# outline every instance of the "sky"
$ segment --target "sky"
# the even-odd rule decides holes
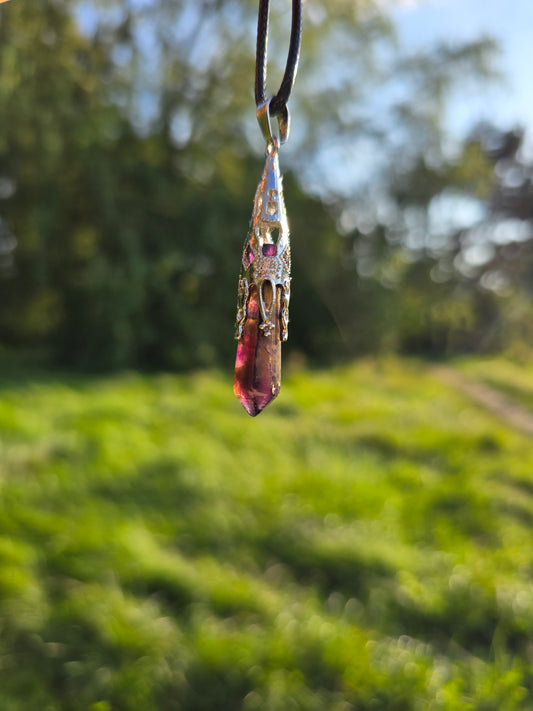
[[[503,79],[491,86],[479,84],[478,89],[472,88],[467,101],[463,91],[452,105],[448,120],[451,130],[459,136],[463,136],[477,120],[489,118],[504,128],[520,124],[530,128],[533,135],[533,80],[530,76],[530,69],[533,65],[533,0],[381,0],[388,14],[392,15],[401,41],[407,50],[427,49],[440,40],[459,43],[486,35],[494,36],[500,44],[502,53],[497,66],[502,71]],[[90,27],[95,14],[81,3],[79,16],[83,26]]]
[[[447,101],[446,115],[444,124],[447,129],[451,149],[463,139],[480,120],[490,120],[502,129],[509,129],[522,124],[527,130],[527,153],[533,153],[533,80],[530,76],[530,69],[533,65],[533,0],[376,0],[393,19],[400,42],[406,51],[428,50],[440,40],[460,44],[484,35],[494,37],[501,47],[501,55],[496,64],[502,75],[501,80],[490,83],[481,81],[466,86],[460,85],[452,101]],[[370,168],[364,158],[364,147],[358,146],[354,148],[357,160],[342,146],[338,155],[330,145],[327,152],[327,165],[321,169],[335,175],[333,190],[338,190],[339,175],[345,190],[351,192],[355,185],[367,181]],[[79,8],[79,16],[82,26],[89,30],[94,22],[94,10],[81,2]],[[287,155],[298,149],[294,140],[286,148]],[[373,148],[367,158],[373,166],[376,162]],[[297,138],[297,121],[293,119],[293,137]],[[149,4],[151,0],[133,0],[141,4]],[[323,173],[320,179],[321,187],[325,179]],[[336,171],[331,170],[331,163],[335,163]],[[303,40],[305,52],[305,26]],[[354,171],[354,161],[359,169]],[[289,6],[289,0],[282,0]],[[277,6],[284,3],[278,0]]]
[[[459,45],[485,36],[495,38],[500,48],[500,55],[495,58],[494,68],[502,77],[493,81],[472,81],[467,85],[459,83],[456,90],[447,100],[443,125],[448,135],[442,147],[453,152],[479,121],[489,121],[505,131],[522,125],[526,130],[525,153],[533,156],[533,0],[375,0],[385,13],[392,18],[399,41],[406,53],[432,49],[440,41]],[[371,167],[376,165],[375,150],[371,149],[367,155],[360,145],[353,149],[357,159],[342,145],[336,154],[334,147],[328,147],[326,161],[335,164],[335,170],[322,165],[323,175],[328,174],[333,192],[339,190],[339,179],[348,194],[367,182]],[[359,168],[354,170],[354,162]]]
[[[395,3],[391,12],[396,24],[400,39],[406,48],[413,49],[428,47],[438,40],[458,42],[476,38],[483,34],[495,37],[501,46],[502,55],[497,65],[503,75],[503,80],[490,87],[485,85],[473,90],[466,101],[463,93],[453,104],[449,116],[450,130],[463,135],[478,119],[490,119],[502,127],[509,127],[519,124],[526,126],[533,134],[533,79],[531,75],[533,64],[533,0],[412,0]]]

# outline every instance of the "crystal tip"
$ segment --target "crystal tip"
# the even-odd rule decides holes
[[[269,403],[274,398],[264,401],[262,397],[263,402],[259,402],[255,399],[243,396],[237,392],[235,393],[241,404],[246,411],[251,417],[255,417],[262,412]]]

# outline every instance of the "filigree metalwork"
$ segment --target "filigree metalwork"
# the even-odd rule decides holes
[[[242,336],[247,313],[247,306],[251,287],[255,286],[259,296],[261,319],[260,328],[265,336],[270,336],[275,328],[272,318],[277,298],[277,291],[281,292],[280,336],[283,341],[287,340],[288,334],[290,287],[290,253],[289,230],[282,188],[282,178],[279,171],[278,146],[275,140],[267,145],[265,165],[261,180],[256,191],[251,221],[243,251],[241,275],[239,282],[236,338]],[[271,286],[270,299],[264,298],[266,283]]]

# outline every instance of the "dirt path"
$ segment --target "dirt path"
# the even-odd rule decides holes
[[[462,391],[473,400],[492,412],[518,430],[533,436],[533,413],[513,401],[496,389],[476,380],[470,378],[450,367],[441,366],[433,370],[434,374],[442,381]]]

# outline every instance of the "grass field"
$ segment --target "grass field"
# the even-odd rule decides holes
[[[232,395],[230,380],[217,373],[146,376],[132,374],[100,379],[17,373],[2,376],[0,384],[0,711],[19,711],[504,711],[533,709],[533,449],[531,441],[432,376],[431,370],[414,362],[390,361],[360,363],[329,371],[295,371],[286,378],[279,399],[256,419],[249,419]],[[504,364],[491,368],[471,362],[460,365],[467,372],[495,383],[497,370],[503,388],[530,392],[533,406],[533,374]]]

